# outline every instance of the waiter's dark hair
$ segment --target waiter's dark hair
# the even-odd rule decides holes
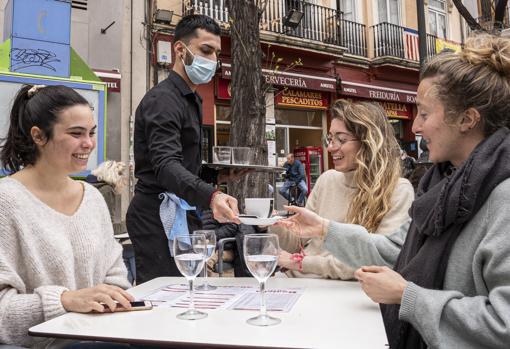
[[[12,172],[17,172],[23,167],[35,164],[39,155],[39,150],[31,135],[31,130],[33,126],[38,127],[42,132],[47,142],[53,138],[53,126],[58,120],[58,116],[63,110],[76,105],[89,105],[86,99],[71,88],[62,85],[48,86],[40,86],[24,85],[18,92],[14,100],[10,115],[10,124],[6,138],[2,139],[0,158],[4,168]]]
[[[219,25],[212,18],[205,15],[194,14],[192,15],[188,15],[184,17],[178,22],[175,30],[174,39],[175,42],[180,40],[185,42],[187,44],[192,37],[197,37],[196,29],[202,29],[206,31],[215,35],[220,36],[221,32]]]

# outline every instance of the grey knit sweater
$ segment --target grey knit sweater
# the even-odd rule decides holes
[[[430,348],[467,349],[510,349],[510,178],[496,186],[482,207],[460,234],[451,252],[445,277],[444,290],[435,290],[422,288],[410,282],[404,292],[401,304],[399,318],[412,324],[420,333]],[[386,265],[392,267],[396,260],[404,240],[409,224],[408,222],[396,232],[388,236],[369,234],[360,226],[331,222],[324,246],[339,259],[356,268],[365,265]]]
[[[30,327],[65,313],[60,298],[63,291],[90,287],[103,283],[128,288],[127,273],[123,263],[121,246],[114,240],[112,225],[107,207],[100,193],[90,185],[84,183],[84,196],[78,210],[71,216],[64,215],[52,209],[37,198],[19,182],[8,177],[0,180],[0,343],[13,344],[34,347],[45,347],[52,341],[47,339],[30,337],[27,332]]]

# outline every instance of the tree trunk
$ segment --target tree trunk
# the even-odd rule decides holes
[[[265,104],[264,83],[261,67],[262,54],[259,39],[259,24],[260,16],[258,0],[227,0],[230,18],[232,71],[231,90],[232,95],[231,106],[230,146],[244,146],[252,148],[255,153],[255,164],[262,165],[267,165],[267,147],[265,133],[265,116],[266,108]],[[246,176],[238,182],[229,186],[229,192],[238,199],[240,208],[244,211],[244,197],[269,197],[268,189],[269,177],[268,173],[254,173]]]

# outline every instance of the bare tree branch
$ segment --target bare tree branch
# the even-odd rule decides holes
[[[461,15],[466,21],[471,30],[483,30],[483,29],[480,25],[472,16],[464,5],[463,6],[462,0],[452,0],[453,3]]]

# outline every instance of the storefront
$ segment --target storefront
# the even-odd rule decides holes
[[[370,85],[363,83],[347,81],[342,81],[341,88],[341,93],[340,97],[356,100],[366,100],[379,103],[385,111],[387,116],[395,131],[395,135],[403,147],[409,146],[411,151],[415,151],[414,147],[415,143],[412,128],[413,115],[415,115],[415,110],[416,92],[411,90],[407,90],[390,87],[379,86],[374,84]]]
[[[266,132],[269,150],[274,149],[274,164],[282,166],[286,159],[287,154],[299,148],[308,147],[320,147],[323,152],[322,139],[327,131],[327,119],[326,112],[336,90],[336,80],[333,78],[286,72],[276,73],[262,69],[267,83],[271,84],[273,88],[267,95],[267,100],[274,101],[266,106]],[[222,68],[222,77],[216,78],[216,91],[215,128],[217,145],[228,145],[230,129],[230,101],[231,97],[230,78],[230,65],[226,64]],[[269,163],[273,162],[270,155]],[[321,172],[325,166],[321,166]]]

